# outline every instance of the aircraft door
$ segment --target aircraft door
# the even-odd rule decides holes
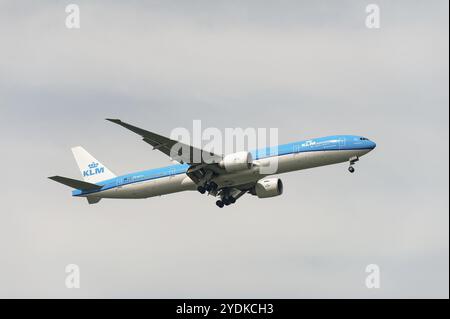
[[[345,149],[346,140],[345,137],[340,137],[339,140],[339,149]]]

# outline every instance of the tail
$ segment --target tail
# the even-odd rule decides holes
[[[83,178],[85,182],[92,183],[97,183],[109,179],[116,177],[117,176],[113,173],[101,163],[97,160],[91,155],[83,148],[81,146],[77,146],[72,148],[73,154],[80,170]]]

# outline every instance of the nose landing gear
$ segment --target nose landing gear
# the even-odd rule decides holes
[[[354,173],[355,172],[355,168],[353,166],[358,160],[359,162],[359,158],[357,157],[352,157],[352,159],[351,157],[349,161],[350,163],[350,167],[349,165],[348,170],[350,173]]]

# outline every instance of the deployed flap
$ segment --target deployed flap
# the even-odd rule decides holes
[[[97,190],[101,188],[102,188],[102,186],[82,181],[69,178],[60,176],[53,176],[48,178],[50,179],[60,183],[73,188],[81,190]]]
[[[107,119],[107,120],[122,126],[143,137],[144,141],[153,146],[153,149],[157,149],[173,159],[181,163],[195,164],[199,164],[203,163],[206,157],[208,160],[208,164],[221,162],[222,156],[211,153],[182,143],[157,134],[137,127],[124,122],[118,119]]]

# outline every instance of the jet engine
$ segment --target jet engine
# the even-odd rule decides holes
[[[244,152],[239,152],[231,154],[225,156],[221,162],[219,164],[220,167],[225,169],[228,173],[235,172],[245,170],[252,168],[253,164],[253,158],[250,152]]]
[[[280,178],[265,178],[260,180],[256,183],[254,189],[250,192],[254,195],[258,196],[258,198],[266,198],[278,196],[282,194],[283,192],[283,184]]]

